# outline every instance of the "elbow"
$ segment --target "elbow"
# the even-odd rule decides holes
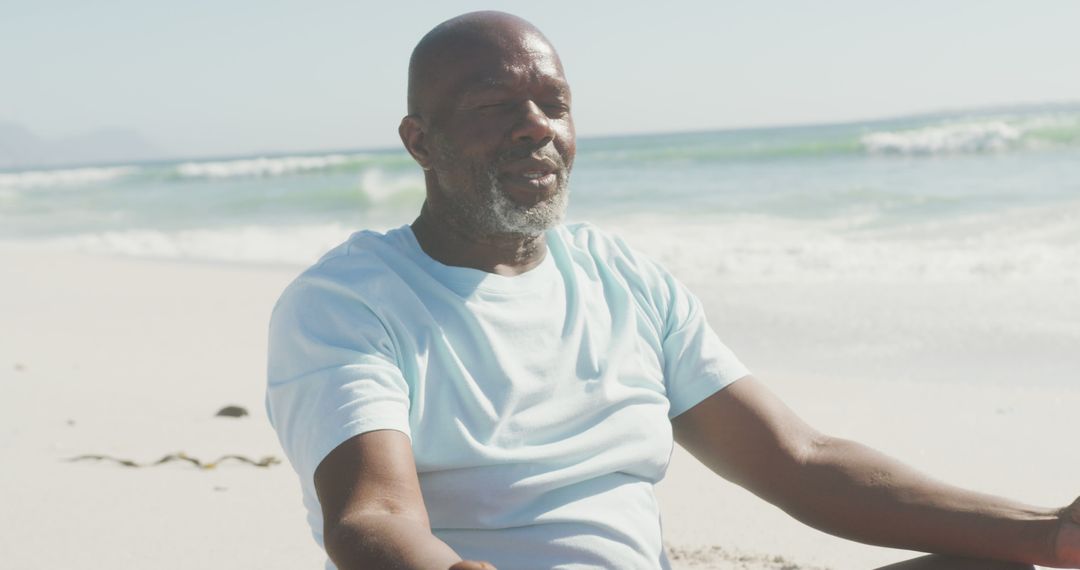
[[[791,446],[790,455],[795,466],[800,469],[810,468],[815,465],[819,464],[828,453],[832,449],[842,440],[815,430],[810,430]]]
[[[770,469],[764,470],[767,474],[757,479],[757,485],[744,485],[762,498],[801,520],[795,513],[801,511],[820,467],[837,440],[830,436],[814,431],[810,431],[797,437],[784,439],[778,447],[780,451],[768,463]]]
[[[339,570],[377,570],[385,567],[385,561],[381,555],[377,537],[379,533],[376,521],[370,521],[361,516],[351,520],[324,524],[323,545],[327,555]]]
[[[359,570],[373,567],[370,562],[362,559],[358,554],[362,554],[367,549],[359,547],[363,541],[363,530],[352,525],[340,523],[330,524],[324,523],[323,546],[327,555],[339,570]]]
[[[418,519],[408,515],[377,513],[351,515],[341,520],[324,521],[323,547],[331,561],[341,570],[381,570],[387,568],[403,568],[426,567],[415,562],[421,551],[431,550],[434,538],[426,524],[426,519]]]

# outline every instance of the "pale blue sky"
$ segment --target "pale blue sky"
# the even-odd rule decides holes
[[[0,0],[0,121],[14,121],[45,137],[61,137],[104,127],[131,127],[173,153],[187,155],[396,146],[396,125],[404,111],[405,71],[410,49],[424,32],[445,18],[474,9],[496,8],[516,13],[538,24],[560,51],[572,86],[579,134],[589,135],[838,121],[961,107],[1053,101],[1080,101],[1080,33],[1080,2],[1069,0],[750,1],[652,2],[648,3],[571,1],[527,2],[404,2],[231,0],[170,2],[147,0]]]

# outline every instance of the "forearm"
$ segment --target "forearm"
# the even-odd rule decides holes
[[[462,559],[451,548],[432,534],[427,526],[418,520],[394,514],[365,514],[353,516],[330,529],[324,537],[326,550],[331,559],[340,570],[364,570],[368,569],[413,570],[447,569]]]
[[[899,462],[861,444],[836,438],[822,438],[805,454],[790,480],[792,492],[782,492],[775,502],[788,512],[809,525],[842,537],[883,546],[984,558],[1042,563],[1050,559],[1057,520],[1055,511],[1032,507],[994,496],[968,491],[936,481]]]

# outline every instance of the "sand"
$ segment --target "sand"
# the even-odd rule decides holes
[[[157,568],[318,568],[324,556],[308,535],[295,475],[286,464],[262,468],[236,462],[201,471],[185,461],[134,469],[107,462],[65,462],[81,454],[102,454],[145,462],[179,451],[207,462],[227,453],[257,459],[282,454],[263,410],[266,323],[273,300],[299,269],[138,260],[79,255],[26,246],[0,245],[0,391],[0,550],[4,568]],[[751,283],[700,273],[687,281],[702,296],[714,325],[750,367],[812,423],[830,432],[868,442],[943,479],[1037,504],[1063,505],[1080,492],[1077,416],[1080,402],[1080,294],[1075,283],[982,282],[978,283]],[[658,486],[666,537],[677,568],[867,568],[912,556],[908,553],[869,547],[822,535],[714,475],[677,448],[667,479]],[[243,406],[251,415],[239,418],[214,417],[226,405]]]

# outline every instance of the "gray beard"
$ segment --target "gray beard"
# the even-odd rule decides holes
[[[561,158],[556,156],[559,167],[556,191],[551,197],[529,206],[518,205],[501,189],[498,178],[499,159],[490,168],[472,167],[469,181],[452,180],[436,172],[443,194],[443,211],[450,219],[452,223],[468,234],[479,236],[493,236],[510,234],[535,237],[564,219],[569,197],[568,183],[569,171],[563,164]],[[443,147],[443,155],[450,160],[458,160],[452,149]],[[467,185],[475,186],[475,190],[469,192]]]
[[[523,206],[512,201],[500,187],[494,169],[487,173],[478,206],[471,211],[475,229],[484,234],[519,234],[527,236],[536,236],[563,220],[568,203],[569,192],[565,172],[560,173],[555,194],[550,197],[531,206]]]

